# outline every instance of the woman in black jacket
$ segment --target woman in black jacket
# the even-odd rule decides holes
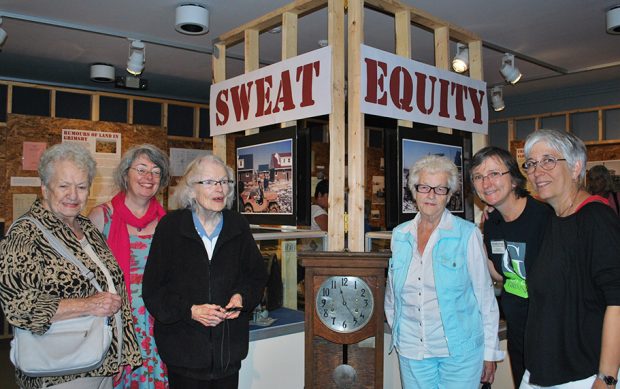
[[[238,388],[238,371],[248,351],[250,314],[261,299],[267,276],[265,265],[246,221],[242,216],[230,210],[234,194],[233,171],[217,157],[209,155],[200,157],[191,162],[179,183],[176,194],[178,202],[182,208],[166,215],[157,226],[143,280],[143,297],[147,308],[155,319],[154,333],[159,353],[168,367],[170,388]]]

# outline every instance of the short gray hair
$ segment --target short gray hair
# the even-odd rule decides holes
[[[43,185],[48,187],[54,173],[56,162],[68,160],[72,162],[80,169],[87,172],[88,178],[88,184],[90,188],[96,173],[96,163],[91,154],[87,149],[80,145],[75,143],[61,143],[53,146],[46,150],[41,156],[38,168],[38,173]]]
[[[586,171],[587,153],[585,145],[581,139],[574,135],[568,132],[551,129],[541,129],[532,133],[526,138],[524,150],[526,159],[530,157],[530,153],[533,146],[537,143],[542,141],[548,146],[562,155],[566,160],[568,166],[571,170],[575,167],[577,162],[581,162],[582,166],[578,176],[578,184],[582,186],[585,179]]]
[[[129,169],[135,160],[142,155],[146,156],[149,160],[159,168],[161,172],[158,191],[167,186],[170,180],[169,158],[161,149],[151,144],[140,144],[142,145],[135,146],[126,151],[114,172],[114,181],[116,185],[123,193],[127,192],[128,188],[127,178]]]
[[[428,155],[415,162],[411,167],[409,171],[408,187],[413,194],[415,191],[415,187],[413,187],[419,183],[420,176],[423,171],[430,174],[445,173],[448,175],[448,186],[452,194],[459,189],[458,170],[454,163],[444,156],[434,155]]]
[[[212,154],[198,156],[188,165],[183,176],[179,180],[178,185],[175,191],[174,195],[176,202],[180,208],[188,208],[195,210],[197,205],[194,194],[195,190],[193,185],[198,179],[200,165],[204,163],[211,163],[219,165],[225,169],[228,179],[233,181],[233,183],[228,184],[228,193],[226,197],[226,208],[230,209],[233,203],[234,197],[234,173],[232,169],[224,163],[222,159]]]

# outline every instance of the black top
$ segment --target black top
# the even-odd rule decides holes
[[[223,224],[210,261],[203,243],[195,228],[190,209],[170,212],[159,222],[152,243],[143,277],[143,297],[147,308],[155,319],[154,334],[160,355],[171,371],[201,379],[213,379],[223,377],[233,373],[239,369],[241,360],[247,356],[249,337],[249,319],[254,308],[262,297],[267,277],[266,267],[245,219],[234,211],[223,210]],[[191,305],[216,304],[224,307],[235,292],[242,295],[243,310],[237,319],[227,320],[215,327],[206,327],[191,318]]]
[[[528,303],[525,279],[537,257],[547,223],[553,212],[552,208],[528,195],[526,206],[518,218],[510,222],[506,222],[498,211],[491,212],[483,228],[485,246],[489,257],[492,261],[497,272],[503,276],[505,282],[501,298],[501,305],[509,327],[524,330],[527,316]]]
[[[552,216],[545,233],[538,260],[532,267],[527,280],[530,302],[525,339],[525,366],[531,372],[530,383],[543,386],[550,386],[586,378],[597,373],[601,348],[602,327],[606,306],[620,305],[620,220],[609,207],[601,203],[594,202],[585,205],[575,214],[563,218]]]

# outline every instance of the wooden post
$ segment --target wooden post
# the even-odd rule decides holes
[[[344,202],[345,186],[345,96],[344,92],[345,86],[345,56],[344,7],[344,0],[328,0],[328,41],[332,48],[332,83],[331,87],[332,99],[332,112],[329,116],[329,152],[330,156],[329,171],[329,182],[330,188],[328,196],[329,205],[328,220],[328,251],[343,251],[345,242],[344,227],[344,216],[345,206]]]
[[[395,30],[396,50],[396,54],[411,60],[411,30],[410,11],[406,10],[396,12],[395,17]],[[413,123],[410,121],[402,120],[398,120],[398,126],[413,128]]]
[[[258,69],[259,67],[259,31],[256,29],[247,29],[244,33],[245,37],[244,44],[245,69],[245,73],[248,73]],[[255,134],[259,132],[259,128],[254,128],[252,129],[246,129],[245,134],[248,135]]]
[[[477,80],[483,80],[483,69],[482,46],[482,41],[478,40],[469,43],[468,47],[469,51],[469,72],[470,78]],[[488,136],[483,134],[473,133],[472,136],[472,157],[479,150],[488,145]],[[481,220],[482,215],[482,211],[478,206],[474,206],[474,221]],[[466,178],[468,173],[469,172],[464,172]],[[473,205],[476,205],[475,201]]]
[[[348,202],[348,247],[351,252],[364,252],[364,229],[365,169],[365,119],[361,111],[360,95],[361,75],[361,57],[360,46],[364,40],[364,0],[349,0],[348,5],[348,112],[348,187],[349,191]]]
[[[213,73],[212,77],[213,83],[217,83],[226,79],[226,45],[221,43],[215,43],[212,58],[212,69]],[[221,135],[213,136],[213,154],[221,158],[226,164],[226,135]]]
[[[290,12],[285,12],[282,16],[282,54],[281,52],[282,61],[296,56],[297,55],[298,33],[298,18],[297,14]],[[296,125],[296,121],[289,122],[284,122],[280,125],[283,128]]]
[[[450,66],[449,37],[449,27],[445,26],[441,26],[434,30],[435,58],[435,66],[439,69],[448,70]],[[450,128],[438,126],[437,131],[441,133],[452,134],[452,129]]]

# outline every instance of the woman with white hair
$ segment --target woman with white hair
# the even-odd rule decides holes
[[[143,297],[147,308],[155,319],[155,338],[159,352],[168,369],[170,388],[237,388],[241,361],[247,356],[249,337],[249,319],[254,308],[260,301],[267,278],[266,267],[245,218],[230,209],[234,195],[232,170],[217,156],[207,155],[199,157],[190,163],[176,190],[177,202],[183,208],[169,213],[159,221],[152,243],[143,279]]]
[[[392,330],[392,347],[398,352],[402,384],[405,389],[419,388],[426,389],[446,388],[463,389],[478,389],[480,382],[493,382],[496,365],[495,361],[503,359],[503,352],[499,350],[498,328],[499,312],[491,279],[487,267],[487,258],[480,232],[474,224],[453,215],[445,209],[452,193],[458,189],[459,180],[457,167],[446,157],[431,155],[418,160],[410,169],[408,185],[414,197],[419,211],[415,218],[396,227],[392,234],[392,256],[390,260],[385,300],[386,317]]]
[[[533,265],[527,283],[530,301],[525,336],[525,373],[520,387],[526,389],[535,387],[572,388],[615,388],[620,361],[620,221],[602,197],[589,195],[584,188],[587,155],[584,143],[577,137],[567,132],[554,130],[537,130],[526,138],[525,149],[526,160],[523,166],[529,180],[542,200],[550,204],[555,212],[545,230],[537,261]]]

